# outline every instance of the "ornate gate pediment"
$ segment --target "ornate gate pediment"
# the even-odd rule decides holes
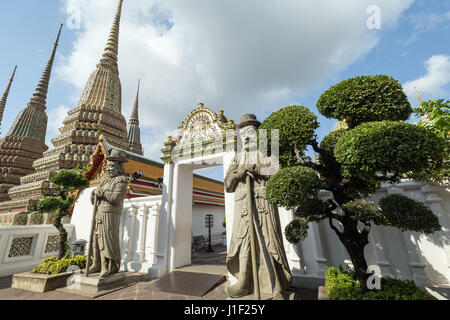
[[[219,110],[219,115],[207,107],[205,107],[203,103],[199,103],[197,108],[195,109],[180,123],[176,137],[169,136],[162,150],[164,156],[160,158],[165,162],[173,162],[173,154],[187,158],[194,158],[200,153],[210,152],[214,153],[214,142],[221,140],[224,151],[227,147],[227,143],[233,142],[232,148],[235,149],[235,139],[232,140],[226,138],[233,132],[234,137],[235,122],[223,115],[223,110]]]

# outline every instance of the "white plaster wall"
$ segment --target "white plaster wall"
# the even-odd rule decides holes
[[[27,225],[25,226],[0,226],[0,277],[9,276],[18,273],[30,271],[40,264],[43,259],[52,256],[56,256],[58,252],[51,252],[45,253],[45,248],[47,244],[48,235],[58,235],[59,233],[57,229],[52,225]],[[9,257],[10,248],[13,239],[18,237],[33,237],[30,253],[29,255],[17,257]],[[68,233],[68,239],[69,243],[74,240],[74,226],[65,224],[64,227]]]
[[[75,233],[74,235],[76,240],[83,239],[89,241],[90,232],[93,210],[93,206],[90,201],[90,196],[95,187],[91,187],[82,191],[79,195],[74,208],[70,223],[75,225]]]
[[[195,204],[193,207],[193,211],[192,232],[194,236],[203,235],[206,241],[208,240],[208,229],[205,223],[205,217],[208,213],[213,215],[213,228],[211,228],[211,234],[221,234],[225,229],[222,225],[225,213],[225,208],[223,207],[208,205]],[[222,243],[222,241],[219,237],[218,239],[212,239],[212,244]]]

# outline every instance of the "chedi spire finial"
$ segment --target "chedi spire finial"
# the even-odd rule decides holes
[[[17,69],[17,65],[16,65],[10,79],[8,84],[2,97],[0,100],[0,126],[1,124],[7,99],[15,74],[15,73]]]
[[[122,8],[123,0],[119,0],[118,6],[116,12],[115,18],[112,26],[110,32],[104,52],[102,56],[101,62],[109,62],[117,65],[118,57],[118,51],[119,37],[120,23]]]
[[[51,73],[54,60],[61,32],[63,25],[64,24],[61,24],[55,43],[54,43],[52,51],[50,57],[46,66],[42,74],[38,84],[33,95],[35,97],[40,97],[44,99],[46,99],[49,83]]]

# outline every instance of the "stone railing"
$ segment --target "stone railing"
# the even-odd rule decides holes
[[[32,226],[0,226],[0,277],[7,276],[22,272],[30,271],[38,265],[43,258],[57,255],[59,247],[58,237],[59,233],[57,229],[51,225],[36,225]],[[74,229],[74,225],[65,225],[68,235],[69,243],[73,239]]]
[[[161,206],[162,196],[152,196],[125,200],[122,214],[120,227],[121,253],[122,260],[121,269],[127,271],[142,272],[147,273],[151,267],[156,261],[158,232],[159,232],[160,204]],[[93,207],[89,199],[93,188],[88,188],[79,195],[70,223],[75,226],[75,236],[74,240],[89,240],[90,232],[90,226],[92,218]]]
[[[155,196],[151,197],[138,198],[125,201],[120,230],[120,239],[122,239],[121,254],[122,252],[122,267],[125,271],[144,272],[149,272],[149,270],[156,261],[158,232],[162,196]]]

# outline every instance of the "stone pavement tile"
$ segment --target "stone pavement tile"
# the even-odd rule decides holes
[[[0,289],[10,288],[12,284],[12,280],[13,276],[9,276],[7,277],[0,277]]]

